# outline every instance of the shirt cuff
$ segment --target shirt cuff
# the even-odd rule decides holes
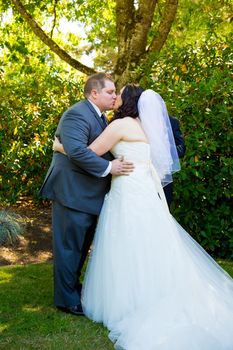
[[[108,166],[104,173],[100,176],[102,177],[106,177],[110,172],[112,167],[112,162],[110,161]]]

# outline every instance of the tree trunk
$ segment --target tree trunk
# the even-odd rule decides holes
[[[153,22],[154,14],[158,0],[143,0],[139,1],[139,6],[137,10],[133,5],[133,1],[117,0],[116,13],[117,34],[118,46],[118,58],[115,66],[114,73],[117,85],[121,86],[130,81],[137,81],[140,76],[137,70],[138,66],[143,62],[146,64],[150,59],[151,55],[159,53],[166,41],[176,14],[178,4],[178,0],[167,0],[163,10],[163,14],[160,22],[157,26],[156,34],[149,45],[148,42],[148,35],[151,29],[155,30],[155,25]]]

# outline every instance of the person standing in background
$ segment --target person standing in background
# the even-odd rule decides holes
[[[174,117],[169,115],[170,122],[172,129],[173,134],[179,158],[182,158],[185,154],[186,148],[184,140],[182,133],[180,129],[180,124],[178,119]],[[173,198],[173,182],[171,182],[163,188],[165,195],[169,207],[170,209],[171,205]]]

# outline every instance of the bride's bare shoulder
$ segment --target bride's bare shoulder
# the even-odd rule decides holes
[[[135,123],[135,118],[129,117],[123,117],[125,118],[116,119],[111,122],[111,124],[119,125],[119,124],[121,125],[131,123]]]
[[[113,127],[121,127],[128,124],[129,122],[130,124],[132,120],[133,122],[133,118],[129,117],[123,117],[125,118],[116,119],[112,121],[109,125],[111,125]]]

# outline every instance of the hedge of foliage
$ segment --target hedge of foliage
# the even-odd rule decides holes
[[[230,74],[231,51],[227,41],[211,38],[196,44],[195,49],[189,46],[179,50],[172,48],[163,52],[156,64],[153,74],[149,76],[145,74],[142,83],[147,87],[152,87],[161,94],[167,103],[170,113],[178,117],[184,134],[187,148],[186,156],[182,161],[182,171],[175,175],[175,199],[172,210],[179,222],[210,252],[215,256],[226,258],[233,258],[233,237],[230,204],[232,189],[231,179],[232,175],[232,160],[230,152],[230,145],[232,141],[232,127],[230,113],[232,84]],[[5,70],[3,77],[3,101],[1,109],[0,132],[1,158],[0,168],[1,202],[14,203],[21,195],[31,195],[38,201],[38,191],[50,163],[52,154],[51,145],[57,123],[63,111],[81,97],[82,78],[75,79],[70,74],[56,71],[51,66],[45,69],[45,65],[40,64],[36,66],[25,66],[16,65],[15,69]]]
[[[36,199],[39,199],[37,193],[52,157],[52,142],[56,128],[58,122],[62,113],[79,98],[82,84],[82,78],[76,80],[67,73],[65,77],[61,78],[62,71],[58,75],[56,70],[51,68],[46,70],[46,66],[42,64],[38,66],[22,67],[16,65],[16,69],[5,75],[3,83],[4,87],[2,94],[0,129],[0,145],[1,149],[0,176],[0,183],[1,187],[0,198],[2,202],[16,202],[20,196],[32,196]]]
[[[233,224],[232,220],[233,166],[232,149],[233,141],[232,118],[232,93],[233,87],[230,69],[232,62],[232,51],[228,40],[221,38],[211,37],[196,44],[195,48],[189,46],[178,51],[174,48],[171,52],[164,52],[164,60],[156,68],[155,75],[157,79],[151,83],[155,90],[159,91],[168,104],[170,114],[177,116],[181,123],[181,127],[184,134],[187,150],[185,158],[181,162],[182,170],[174,176],[175,198],[173,205],[173,213],[181,224],[210,252],[215,256],[233,258]]]

